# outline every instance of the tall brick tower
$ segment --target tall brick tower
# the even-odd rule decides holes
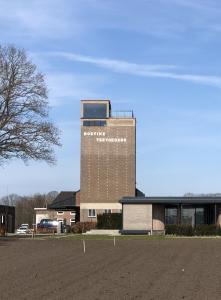
[[[81,171],[80,180],[81,202],[80,207],[81,217],[81,221],[96,221],[97,214],[107,212],[120,212],[122,206],[118,201],[124,196],[135,196],[136,182],[136,120],[133,116],[132,111],[128,112],[121,112],[111,113],[111,104],[109,100],[81,100]]]

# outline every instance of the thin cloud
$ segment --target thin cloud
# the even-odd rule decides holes
[[[94,57],[65,52],[50,52],[50,54],[55,56],[64,58],[68,60],[73,61],[91,64],[111,71],[113,72],[126,74],[146,77],[153,78],[159,78],[172,79],[206,85],[217,87],[221,88],[221,76],[203,75],[197,74],[172,72],[167,70],[176,68],[174,65],[156,65],[138,64],[120,60],[114,60],[106,58],[94,58]]]
[[[24,38],[28,38],[40,41],[42,44],[42,38],[47,38],[47,42],[56,39],[66,41],[67,37],[81,44],[84,44],[82,36],[91,39],[94,33],[99,33],[105,30],[119,30],[119,32],[125,32],[138,33],[160,38],[183,37],[184,33],[194,31],[200,39],[210,33],[219,34],[221,11],[219,1],[166,0],[158,0],[158,4],[153,0],[135,2],[137,1],[129,0],[125,5],[126,0],[112,1],[95,0],[73,1],[68,0],[64,2],[57,0],[4,1],[0,0],[0,32],[2,41],[8,41],[9,38],[14,41],[20,41],[24,45]]]
[[[220,10],[219,1],[211,1],[194,0],[196,1],[188,0],[167,0],[170,2],[168,3],[176,4],[174,5],[185,7],[191,9],[196,10],[201,13],[206,13],[207,15],[211,13],[216,14],[221,12]]]

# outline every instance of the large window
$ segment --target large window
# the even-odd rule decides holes
[[[192,205],[182,204],[184,205],[180,205],[174,206],[175,207],[169,206],[165,207],[165,224],[175,224],[190,225],[194,227],[198,225],[207,224],[214,224],[214,219],[215,211],[214,205],[201,206],[197,205]]]
[[[198,225],[205,224],[205,209],[202,207],[184,207],[186,206],[182,207],[181,222],[182,224],[191,225],[194,227],[194,226]]]
[[[102,119],[107,118],[107,113],[108,105],[103,103],[84,103],[83,106],[83,118],[90,119]]]
[[[178,211],[176,207],[168,207],[170,208],[165,208],[165,224],[171,225],[176,224],[178,223],[177,214]]]

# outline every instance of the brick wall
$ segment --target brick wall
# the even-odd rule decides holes
[[[41,220],[42,219],[49,219],[65,221],[63,220],[66,219],[66,224],[69,225],[73,225],[74,223],[71,224],[71,219],[76,219],[77,215],[77,212],[76,215],[71,214],[72,211],[74,211],[75,210],[66,211],[59,210],[61,211],[49,210],[37,210],[36,213],[36,224],[38,224]],[[63,213],[61,214],[57,213],[59,212]],[[78,221],[77,219],[76,221]]]
[[[77,192],[76,193],[76,206],[80,206],[80,191],[79,191]]]
[[[136,132],[135,119],[109,119],[107,122],[107,126],[96,127],[88,126],[81,126],[81,203],[117,203],[124,196],[135,196],[136,166],[136,149],[135,138]]]

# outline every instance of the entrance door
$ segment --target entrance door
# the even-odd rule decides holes
[[[198,207],[197,209],[196,207],[196,211],[195,220],[196,224],[194,225],[200,225],[205,224],[204,208],[202,207]]]

